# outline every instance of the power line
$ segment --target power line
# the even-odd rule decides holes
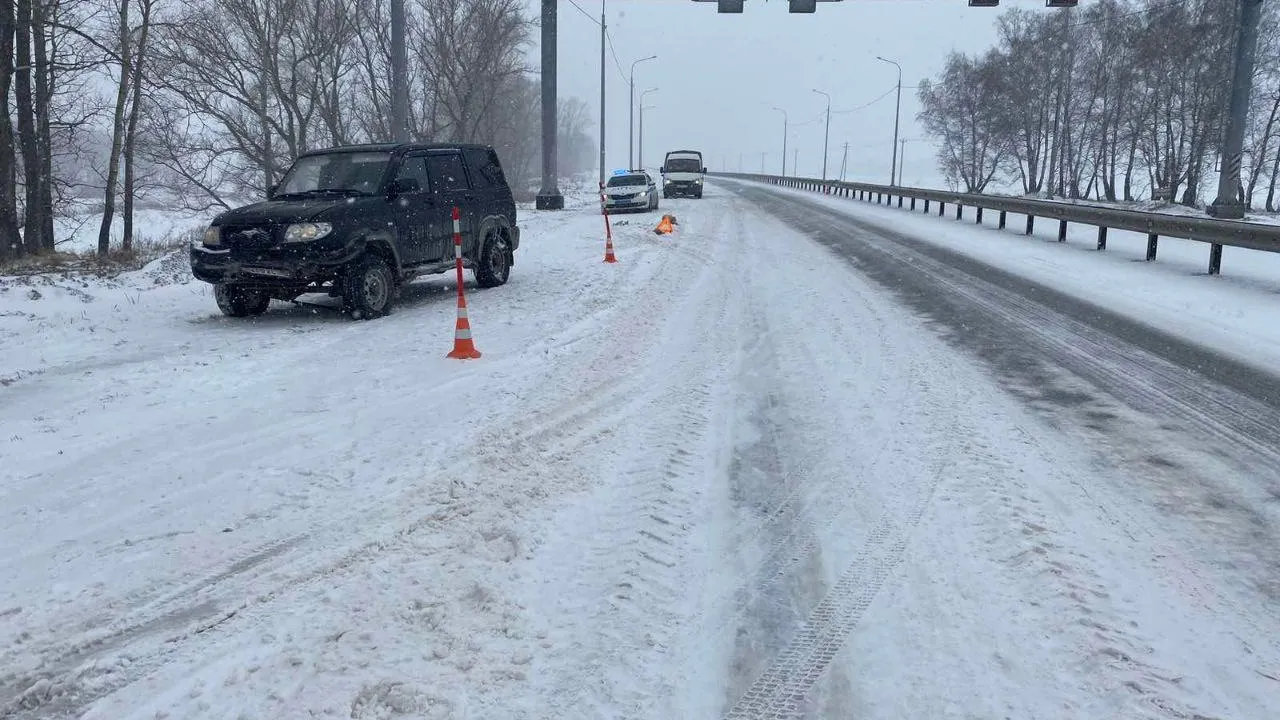
[[[867,103],[847,110],[833,111],[833,114],[846,114],[855,112],[869,107],[879,102],[895,91],[897,88],[896,84],[889,88],[886,92]]]
[[[608,47],[613,58],[616,66],[620,74],[621,79],[625,83],[629,82],[628,77],[621,64],[615,51],[611,34],[610,34],[606,28],[605,36],[606,35]]]
[[[580,6],[576,0],[568,0],[572,6],[573,6],[593,23],[598,26],[601,22],[593,16]]]

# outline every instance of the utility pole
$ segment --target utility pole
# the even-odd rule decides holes
[[[606,172],[605,166],[606,162],[606,54],[607,30],[605,8],[605,0],[601,0],[601,29],[600,64],[600,128],[599,151],[599,183],[603,188]]]
[[[849,145],[848,141],[843,144],[843,154],[839,178],[842,183],[845,179],[847,164],[847,160]]]
[[[390,7],[392,83],[392,93],[391,132],[392,140],[396,142],[405,142],[409,141],[408,109],[407,55],[405,33],[405,0],[391,0]]]
[[[901,99],[902,81],[902,71],[901,67],[897,62],[878,56],[878,60],[895,66],[898,72],[897,79],[897,104],[895,112],[895,117],[893,151],[894,155],[891,162],[891,179],[890,186],[896,186],[898,178],[897,167],[898,167],[897,156],[898,147]]]
[[[782,176],[786,177],[786,160],[787,148],[788,124],[789,122],[787,112],[781,108],[773,107],[772,109],[782,113],[784,117],[784,129],[782,149]]]
[[[827,98],[826,123],[826,128],[824,138],[823,169],[822,178],[825,182],[827,178],[827,158],[829,153],[828,149],[829,143],[829,133],[831,110],[831,98],[829,94],[820,90],[814,89],[813,92],[823,95]]]
[[[656,54],[633,62],[631,68],[629,83],[630,87],[629,130],[628,169],[637,169],[634,156],[632,154],[635,147],[635,90],[634,77],[636,65],[644,61],[656,59]]]
[[[909,139],[903,139],[899,141],[901,145],[901,151],[899,155],[899,161],[897,179],[899,183],[903,182],[904,175],[905,155],[905,150],[908,140]]]
[[[1258,37],[1258,28],[1263,0],[1240,0],[1240,25],[1237,36],[1234,75],[1231,88],[1228,123],[1221,151],[1221,169],[1217,198],[1206,210],[1209,215],[1221,219],[1242,219],[1250,199],[1241,197],[1241,168],[1244,139]]]
[[[557,0],[541,0],[541,106],[542,138],[542,186],[536,198],[536,208],[540,210],[558,210],[564,208],[564,198],[558,187],[557,170],[558,135],[557,102]]]

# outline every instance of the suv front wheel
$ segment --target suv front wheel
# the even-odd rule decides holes
[[[262,290],[250,289],[224,283],[217,283],[214,288],[215,299],[219,308],[225,315],[236,318],[260,315],[265,312],[269,305],[271,299],[269,294]]]
[[[478,285],[483,288],[491,288],[505,284],[509,278],[510,270],[510,248],[506,239],[500,232],[493,232],[487,239],[475,268],[475,276]]]
[[[373,319],[387,314],[394,300],[396,289],[396,279],[389,264],[382,258],[376,255],[365,255],[348,267],[342,279],[342,293],[344,308],[354,319]]]

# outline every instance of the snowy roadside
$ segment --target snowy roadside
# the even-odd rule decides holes
[[[972,218],[961,221],[799,190],[762,185],[777,193],[818,203],[891,230],[911,235],[1110,309],[1186,339],[1221,350],[1246,363],[1265,368],[1280,367],[1280,324],[1273,320],[1280,307],[1280,255],[1237,248],[1225,248],[1222,276],[1206,276],[1208,246],[1203,243],[1162,237],[1157,262],[1145,263],[1146,236],[1128,232],[1111,231],[1106,252],[1095,251],[1096,229],[1086,226],[1070,225],[1067,244],[1056,242],[1056,225],[1042,223],[1030,238],[1015,230],[997,230],[989,217],[984,227],[974,227]],[[1009,228],[1021,227],[1021,216],[1009,216]]]

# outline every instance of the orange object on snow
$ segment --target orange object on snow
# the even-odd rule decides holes
[[[669,234],[674,232],[674,227],[676,223],[674,216],[670,215],[664,215],[655,230],[655,234]]]

